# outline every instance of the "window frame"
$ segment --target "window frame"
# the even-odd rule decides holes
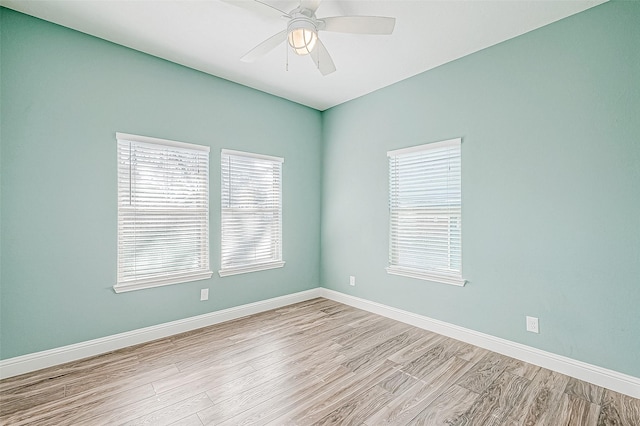
[[[466,281],[462,276],[462,204],[461,153],[462,137],[389,151],[387,153],[389,164],[389,263],[386,270],[390,274],[464,287]],[[441,159],[457,158],[458,164],[454,164],[453,171],[450,165],[446,172],[447,182],[449,177],[453,180],[459,182],[459,185],[449,187],[448,183],[445,191],[447,203],[443,204],[437,197],[443,198],[441,194],[437,196],[431,195],[425,197],[426,191],[419,196],[407,197],[402,195],[402,202],[418,203],[418,206],[400,207],[401,193],[398,176],[393,176],[394,171],[398,175],[398,162],[404,160],[405,167],[409,167],[405,161],[422,163],[422,179],[429,178],[433,179],[434,169],[432,165],[428,170],[427,160],[420,160],[419,156],[431,152],[442,151],[444,148],[454,155],[437,157]],[[423,224],[427,220],[433,221],[423,227],[422,235],[415,233],[408,237],[420,237],[428,232],[436,234],[441,238],[443,227],[439,227],[438,220],[446,220],[445,244],[449,248],[445,259],[441,256],[429,266],[418,267],[415,260],[404,262],[399,261],[400,256],[411,257],[435,258],[434,253],[444,245],[438,241],[421,248],[411,247],[412,253],[406,248],[402,251],[398,247],[403,246],[397,234],[404,224],[393,223],[401,214],[420,218]],[[459,259],[459,268],[452,268],[453,251]],[[448,269],[441,265],[443,259],[449,264]],[[411,224],[411,219],[406,219],[404,225]],[[443,191],[440,186],[437,191]],[[433,207],[439,203],[440,207]],[[436,239],[432,234],[432,241]],[[450,249],[454,244],[454,251]]]
[[[283,231],[282,222],[283,210],[282,193],[283,181],[282,177],[284,158],[273,156],[249,152],[227,149],[221,149],[221,192],[220,265],[219,276],[223,277],[284,267],[286,262],[283,259]],[[227,265],[230,263],[225,261],[226,252],[225,249],[225,244],[228,240],[225,236],[225,217],[234,209],[230,207],[225,207],[225,191],[232,191],[231,186],[225,190],[225,158],[236,157],[247,161],[262,162],[263,167],[267,165],[272,166],[277,165],[278,171],[278,184],[277,199],[278,205],[276,210],[277,220],[271,223],[277,228],[277,237],[269,242],[275,246],[275,255],[270,260],[252,263],[241,263],[234,265]],[[252,209],[262,209],[258,206],[254,205]],[[274,209],[262,208],[265,210],[272,210]]]
[[[119,293],[168,285],[183,283],[210,278],[213,273],[210,268],[209,217],[209,160],[210,147],[144,136],[116,132],[117,152],[118,198],[117,205],[118,209],[117,220],[117,268],[116,283],[113,287],[115,292]],[[163,271],[136,278],[136,273],[126,273],[126,257],[122,254],[126,249],[141,250],[137,245],[136,237],[127,237],[125,230],[135,221],[134,228],[138,227],[136,220],[138,211],[148,215],[150,211],[167,217],[176,216],[180,213],[198,217],[196,224],[200,229],[194,240],[194,247],[201,247],[188,257],[192,263],[199,266],[182,269],[165,267]],[[122,199],[122,194],[129,194],[130,201],[133,193],[143,198],[150,194],[133,187],[132,173],[131,147],[136,144],[140,147],[146,146],[146,150],[159,152],[163,149],[182,155],[198,156],[198,171],[189,175],[190,183],[198,188],[196,199],[199,207],[187,206],[176,207],[169,204],[168,197],[162,197],[158,206],[127,207]],[[149,190],[167,191],[167,178]],[[121,158],[121,150],[127,142],[129,146],[129,160]],[[127,167],[129,171],[128,179],[121,179],[121,173],[126,173]],[[200,170],[200,161],[206,158],[205,164]],[[171,235],[168,228],[162,236]],[[158,173],[159,168],[152,168],[152,173]],[[166,160],[162,165],[173,164]],[[134,220],[129,219],[133,213]],[[178,250],[175,246],[173,254]]]

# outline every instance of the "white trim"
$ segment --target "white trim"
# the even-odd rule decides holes
[[[248,152],[234,150],[226,149],[221,149],[221,155],[230,155],[241,156],[260,159],[277,162],[284,163],[284,158]]]
[[[61,364],[109,352],[119,349],[143,343],[227,321],[320,297],[320,288],[309,290],[243,305],[184,319],[157,325],[57,348],[7,359],[0,361],[0,379],[2,379]]]
[[[272,262],[252,265],[240,267],[222,269],[218,271],[220,277],[224,277],[234,275],[259,271],[273,269],[284,267],[286,261],[275,261],[277,262]]]
[[[208,146],[194,144],[170,140],[144,136],[116,132],[116,139],[118,140],[134,142],[156,144],[201,151],[210,152],[210,147]]]
[[[431,149],[447,147],[460,145],[462,141],[462,138],[455,138],[452,139],[435,142],[409,147],[392,150],[387,152],[387,156],[393,156],[404,155],[409,154],[415,152],[423,151],[427,149]]]
[[[179,275],[171,278],[159,279],[158,278],[152,279],[144,279],[127,282],[122,282],[113,286],[115,293],[120,293],[168,285],[208,279],[213,275],[213,271],[208,271],[190,275]]]
[[[628,395],[635,398],[640,398],[640,378],[635,377],[566,357],[500,338],[392,307],[321,287],[319,296],[396,320],[477,346],[548,369]]]
[[[0,379],[6,378],[139,344],[200,328],[312,299],[318,297],[322,297],[377,314],[468,343],[583,380],[636,398],[640,398],[640,378],[635,377],[520,344],[434,319],[325,288],[315,288],[306,291],[295,293],[210,313],[71,345],[26,355],[0,360]]]
[[[390,266],[385,269],[389,274],[418,279],[434,282],[464,287],[466,281],[465,279],[458,277],[449,276],[433,274],[421,271],[417,271],[409,269],[396,266]]]

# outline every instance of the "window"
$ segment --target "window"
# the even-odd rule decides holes
[[[390,227],[389,264],[387,271],[392,274],[463,286],[466,281],[462,279],[461,232],[461,138],[387,152],[389,160],[389,193]]]
[[[222,149],[221,160],[221,203],[222,207],[221,218],[221,265],[220,276],[225,276],[281,267],[286,263],[282,259],[282,197],[281,192],[282,169],[283,158]]]
[[[210,278],[212,274],[209,265],[209,147],[139,136],[117,133],[118,191],[117,284],[113,287],[117,293],[121,292]]]

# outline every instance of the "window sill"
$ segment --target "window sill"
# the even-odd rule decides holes
[[[254,272],[271,269],[280,268],[285,265],[285,261],[277,261],[279,262],[274,262],[252,265],[241,267],[222,269],[218,271],[220,276],[223,277],[240,274]]]
[[[120,293],[168,285],[183,283],[211,278],[213,271],[208,271],[194,274],[175,276],[162,279],[157,278],[153,279],[131,281],[117,284],[112,287],[116,293]]]
[[[426,272],[402,268],[396,267],[387,267],[386,270],[390,274],[413,278],[435,282],[463,287],[466,283],[465,279],[458,277],[434,274],[431,274]]]

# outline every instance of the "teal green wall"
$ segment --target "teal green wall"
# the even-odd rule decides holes
[[[0,7],[1,173],[1,217],[0,358],[6,358],[62,346],[317,287],[319,283],[321,112],[18,13]],[[210,146],[210,228],[212,279],[121,294],[113,293],[116,276],[116,131],[183,141]],[[283,255],[287,265],[283,268],[219,279],[220,177],[220,148],[250,151],[285,157],[283,176]],[[200,288],[210,287],[210,301],[199,302]]]
[[[0,7],[0,357],[4,359],[312,288],[323,286],[639,377],[640,325],[640,67],[640,2],[610,2],[322,113]],[[284,156],[284,268],[248,274],[114,295],[116,251],[116,190],[114,133],[118,131],[211,145],[211,258],[214,271],[219,267],[219,151],[222,147]],[[462,288],[387,275],[387,150],[459,136],[463,137],[464,275],[470,282]],[[540,317],[540,335],[524,332],[524,315]],[[199,288],[211,288],[211,301],[199,302]],[[348,286],[349,274],[357,276],[357,287]]]
[[[329,110],[323,114],[324,148],[322,218],[321,283],[326,287],[621,372],[640,377],[640,109],[640,2],[614,2],[599,6]],[[462,136],[463,194],[463,275],[470,282],[462,288],[386,274],[388,238],[387,181],[387,150]],[[525,315],[540,317],[540,335],[525,332]],[[349,287],[349,275],[356,276],[356,287]]]

